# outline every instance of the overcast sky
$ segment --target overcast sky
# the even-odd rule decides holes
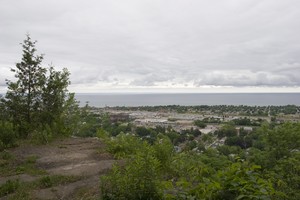
[[[33,39],[38,41],[36,47],[39,53],[45,54],[44,67],[52,63],[57,69],[68,68],[71,73],[72,91],[79,92],[121,92],[128,91],[151,92],[161,91],[168,92],[300,92],[300,0],[294,0],[81,0],[0,0],[0,92],[5,92],[5,79],[12,79],[13,75],[10,70],[21,58],[22,50],[20,44],[25,38],[25,34],[29,32]]]

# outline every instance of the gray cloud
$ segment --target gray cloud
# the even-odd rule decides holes
[[[241,1],[237,0],[221,1],[217,0],[207,1],[191,0],[187,1],[175,0],[115,0],[85,1],[81,0],[49,1],[51,0],[40,1],[28,0],[24,1],[10,0],[2,0],[0,10],[0,25],[1,29],[0,36],[0,86],[6,77],[12,77],[8,69],[21,59],[21,48],[19,44],[25,37],[25,33],[29,32],[33,38],[38,40],[37,48],[40,53],[45,53],[45,64],[52,63],[60,68],[66,67],[72,72],[71,80],[74,85],[94,87],[95,92],[98,88],[129,87],[199,87],[207,85],[220,86],[237,86],[300,87],[299,77],[300,73],[300,20],[300,1],[292,0],[281,1],[267,0],[249,0]]]
[[[290,78],[289,76],[285,75],[272,74],[267,72],[258,72],[254,73],[249,71],[241,71],[243,72],[237,71],[217,71],[213,72],[210,72],[204,75],[200,80],[195,82],[195,86],[208,85],[231,86],[287,86],[296,86],[300,84],[300,81],[296,81]]]

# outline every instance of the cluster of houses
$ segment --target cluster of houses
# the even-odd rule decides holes
[[[131,120],[135,126],[140,126],[154,128],[160,126],[160,127],[169,128],[171,127],[174,131],[180,132],[183,130],[194,129],[198,129],[201,133],[205,134],[212,133],[219,129],[220,125],[218,124],[209,124],[204,128],[200,128],[194,125],[194,120],[201,120],[207,116],[195,114],[190,114],[168,113],[151,112],[141,111],[115,111],[113,110],[109,112],[110,121],[113,122],[122,121],[126,121]],[[208,116],[215,119],[222,119],[224,122],[233,120],[239,118],[236,116],[227,116],[226,118],[217,116]],[[241,127],[246,131],[252,131],[252,127],[237,126],[236,128],[238,133]]]
[[[204,128],[200,128],[194,125],[194,121],[197,120],[201,119],[204,117],[199,115],[191,114],[180,114],[172,113],[168,114],[164,113],[148,112],[134,111],[136,112],[118,112],[112,111],[114,112],[110,112],[110,119],[112,122],[119,121],[123,121],[132,120],[132,123],[136,126],[140,126],[154,128],[160,126],[160,127],[169,128],[171,127],[174,131],[180,132],[183,130],[193,129],[197,129],[202,132],[200,133],[207,134],[215,131],[219,128],[219,124],[213,125],[208,125]]]

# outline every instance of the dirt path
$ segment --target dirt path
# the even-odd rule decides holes
[[[80,177],[78,181],[77,181],[43,189],[34,190],[30,192],[30,198],[37,199],[96,199],[99,194],[99,176],[105,173],[112,168],[112,166],[115,161],[112,156],[104,151],[104,145],[96,138],[70,138],[59,141],[57,141],[48,145],[40,146],[27,146],[16,148],[10,152],[19,160],[23,160],[29,157],[37,157],[35,164],[37,168],[45,170],[48,176],[53,176],[58,175]],[[0,184],[2,184],[9,179],[18,179],[23,182],[31,182],[42,177],[41,175],[37,176],[33,176],[26,174],[17,175],[8,177],[0,177]],[[6,199],[9,197],[5,197],[1,199]]]

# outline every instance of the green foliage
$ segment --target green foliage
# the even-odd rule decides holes
[[[47,122],[47,124],[51,124],[55,121],[57,117],[60,117],[64,110],[61,108],[64,108],[66,98],[68,93],[67,88],[69,84],[69,78],[70,74],[67,69],[63,69],[62,71],[55,71],[53,66],[52,68],[52,65],[49,69],[49,75],[50,76],[46,77],[46,82],[43,86],[42,91],[43,109],[42,118],[43,116],[43,121]]]
[[[204,118],[203,121],[205,123],[220,124],[221,123],[221,119],[219,118],[210,117],[208,118]]]
[[[198,143],[194,140],[190,141],[188,141],[185,143],[184,150],[187,151],[191,151],[197,149],[197,145]]]
[[[183,152],[183,153],[176,154],[172,159],[171,166],[170,174],[177,180],[181,182],[183,180],[191,182],[192,183],[185,183],[189,185],[195,183],[200,178],[205,177],[215,170],[211,169],[213,168],[208,168],[203,162],[200,158],[200,155]]]
[[[248,152],[247,158],[249,162],[261,165],[263,169],[267,172],[267,176],[271,179],[275,188],[284,198],[289,199],[299,199],[300,187],[300,170],[299,172],[300,160],[299,152],[300,146],[300,128],[300,123],[286,123],[273,128],[264,124],[256,133],[258,137],[256,137],[260,148],[250,148]],[[253,146],[258,146],[256,141]]]
[[[10,153],[9,152],[4,150],[5,151],[0,152],[0,159],[6,160],[10,160],[14,158],[14,156]]]
[[[96,136],[104,141],[107,141],[105,142],[109,141],[110,134],[102,128],[98,128],[96,135]]]
[[[206,126],[206,125],[203,121],[199,120],[195,120],[194,123],[194,124],[200,128],[205,128]]]
[[[191,140],[195,139],[194,138],[199,136],[200,134],[201,136],[201,132],[197,129],[192,128],[190,129],[183,130],[182,129],[181,134],[188,136],[186,137],[189,138]]]
[[[150,129],[143,127],[137,127],[135,131],[137,135],[141,137],[150,136],[152,133]]]
[[[35,184],[35,187],[42,189],[43,188],[47,188],[55,186],[62,184],[65,184],[75,182],[81,179],[81,177],[77,176],[69,176],[57,175],[54,175],[50,176],[44,176],[38,180],[37,181]]]
[[[230,165],[233,162],[228,157],[221,154],[215,149],[211,148],[209,148],[205,150],[204,153],[199,156],[199,159],[206,165],[211,168],[215,170],[219,170]]]
[[[5,121],[0,121],[0,150],[4,148],[11,147],[15,145],[16,135],[13,126],[13,124],[9,122]]]
[[[109,115],[107,113],[101,116],[101,128],[107,132],[110,133],[111,136],[116,136],[122,133],[131,133],[132,131],[132,125],[129,123],[111,122]]]
[[[3,185],[0,186],[0,197],[1,197],[5,196],[14,192],[20,187],[20,183],[19,180],[10,180],[6,181]]]
[[[221,129],[216,131],[215,133],[219,138],[226,137],[230,137],[237,136],[237,131],[233,125],[231,124],[225,124]]]
[[[51,141],[53,137],[52,131],[49,125],[45,125],[43,129],[36,130],[32,131],[31,135],[30,135],[31,137],[30,138],[32,143],[37,144],[45,144]]]
[[[172,158],[174,154],[174,148],[169,138],[161,134],[160,134],[157,139],[153,146],[154,152],[155,157],[157,158],[160,164],[161,169],[165,171],[171,170],[170,169],[170,163],[172,162]]]
[[[18,200],[23,199],[33,199],[37,198],[31,195],[31,191],[63,185],[75,182],[80,180],[83,178],[80,176],[72,176],[56,175],[52,175],[50,176],[44,176],[34,181],[30,182],[24,182],[17,180],[19,179],[13,180],[9,180],[5,183],[0,186],[0,197],[4,197],[4,199],[14,199]]]
[[[18,174],[24,174],[24,173],[32,175],[42,175],[46,174],[46,171],[41,169],[36,166],[36,161],[38,157],[33,155],[28,157],[27,156],[26,160],[17,166],[16,167],[13,172],[13,173]]]
[[[3,95],[2,97],[0,93],[0,122],[3,121],[5,121],[9,119],[8,110],[7,112],[7,107],[5,105],[5,101]]]
[[[220,184],[213,191],[213,196],[217,199],[229,199],[227,200],[234,199],[270,199],[275,192],[275,191],[270,181],[263,179],[259,172],[260,166],[255,165],[249,166],[248,163],[242,163],[238,162],[233,164],[228,168],[223,171],[219,171],[217,178]]]
[[[274,178],[275,185],[277,190],[280,191],[291,199],[300,199],[300,153],[298,152],[294,152],[292,156],[288,158],[278,161],[274,168],[273,167],[274,172],[272,175],[273,180]]]
[[[220,138],[226,137],[225,144],[217,147],[217,149],[206,147],[219,139],[212,134],[202,135],[200,143],[189,139],[194,137],[188,129],[179,134],[169,129],[138,128],[136,136],[122,133],[114,137],[108,131],[109,127],[99,129],[98,134],[106,143],[110,152],[119,158],[125,158],[127,164],[120,166],[115,166],[112,172],[102,179],[103,199],[147,199],[150,194],[157,194],[156,199],[273,199],[299,199],[300,189],[300,158],[299,154],[300,146],[300,123],[287,123],[275,126],[263,122],[261,127],[249,132],[241,130],[238,135],[233,124],[226,124],[215,134]],[[175,153],[173,145],[182,139],[186,148],[180,153]],[[154,168],[146,167],[146,162],[153,163]],[[148,193],[141,189],[147,187]],[[151,140],[146,139],[153,136]]]
[[[20,174],[24,174],[24,173],[32,175],[42,175],[46,174],[46,171],[41,169],[37,167],[35,162],[36,162],[37,157],[33,155],[28,157],[24,160],[17,160],[14,156],[9,153],[5,151],[1,153],[1,155],[3,160],[2,161],[0,156],[0,176],[11,176]]]
[[[255,165],[249,166],[245,163],[236,162],[221,170],[215,172],[202,163],[197,163],[195,158],[192,160],[191,156],[187,156],[181,153],[181,158],[174,163],[180,174],[175,184],[173,184],[173,190],[168,196],[169,199],[214,199],[219,200],[244,199],[272,199],[272,196],[276,193],[270,181],[264,180],[259,172],[260,167]],[[180,168],[177,167],[180,162]]]
[[[233,155],[231,154],[237,155],[241,152],[241,148],[238,146],[233,146],[223,145],[218,147],[217,148],[218,152],[219,152],[224,155],[226,156]]]
[[[226,145],[231,146],[238,146],[244,149],[246,149],[252,146],[252,141],[250,137],[244,136],[246,137],[236,136],[232,136],[234,137],[230,137],[226,138],[225,143]]]
[[[159,160],[155,157],[155,153],[153,149],[147,144],[143,142],[143,147],[130,159],[128,164],[123,168],[115,166],[110,174],[106,176],[101,177],[101,191],[102,199],[154,199],[162,199],[162,193],[161,188],[159,182],[159,172],[160,164]]]
[[[112,139],[109,139],[105,141],[107,147],[106,147],[108,152],[112,153],[116,158],[122,158],[130,156],[141,150],[145,142],[142,142],[140,139],[133,135],[121,133]]]
[[[51,182],[53,182],[50,178],[49,176],[46,176],[42,177],[39,181],[39,186],[40,184],[42,188],[46,188],[54,186],[53,185],[53,183]]]
[[[10,70],[15,73],[16,82],[7,81],[8,90],[4,98],[1,98],[0,109],[4,114],[1,113],[1,120],[5,115],[6,119],[13,124],[13,130],[17,133],[14,137],[28,138],[28,136],[35,138],[37,138],[36,141],[48,142],[52,136],[59,135],[69,135],[73,133],[74,127],[77,128],[76,121],[74,118],[75,112],[78,108],[78,104],[74,99],[74,94],[70,94],[67,89],[70,83],[69,78],[70,74],[66,68],[61,71],[55,71],[52,66],[48,69],[42,67],[43,55],[36,55],[36,49],[35,47],[36,41],[32,41],[30,36],[28,34],[22,45],[23,49],[23,53],[21,62],[17,63],[15,68]]]
[[[76,101],[74,93],[69,93],[64,106],[64,111],[62,115],[63,123],[63,129],[64,131],[62,133],[67,136],[71,135],[71,134],[75,135],[78,131],[80,128],[80,111],[78,101]]]
[[[78,123],[81,124],[77,127],[79,128],[74,133],[74,135],[81,137],[95,137],[97,132],[97,129],[101,128],[100,117],[98,114],[95,114],[91,112],[91,108],[87,105],[80,109],[79,108],[78,117]]]
[[[269,149],[271,156],[278,160],[285,157],[289,157],[293,151],[297,150],[296,151],[300,149],[300,123],[295,124],[291,123],[286,123],[278,127],[273,130],[268,130],[266,133],[267,138],[267,142],[269,146]]]
[[[181,138],[180,134],[174,131],[170,131],[164,134],[171,140],[172,144],[177,145],[180,141],[180,136]]]
[[[258,126],[261,124],[258,122],[253,121],[249,118],[243,117],[245,118],[241,118],[235,119],[233,121],[235,125],[246,126]]]
[[[36,121],[39,117],[37,114],[40,109],[41,105],[41,97],[43,85],[45,84],[46,69],[40,66],[43,59],[43,55],[36,55],[36,51],[35,46],[36,41],[32,41],[28,34],[27,37],[24,41],[22,45],[23,49],[22,61],[16,64],[16,68],[10,70],[15,73],[16,82],[9,81],[7,82],[8,90],[5,98],[7,107],[15,125],[19,125],[22,131],[18,133],[25,138],[30,132],[33,127],[35,129]]]
[[[216,149],[208,148],[202,152],[198,153],[191,151],[184,151],[181,153],[174,153],[174,148],[171,141],[166,135],[158,134],[153,144],[147,143],[136,137],[131,135],[120,134],[116,137],[112,137],[106,132],[102,130],[100,131],[107,144],[112,145],[112,149],[120,155],[127,155],[120,157],[126,158],[126,164],[121,166],[115,166],[113,170],[109,175],[102,178],[102,185],[103,199],[150,199],[149,195],[153,194],[157,195],[154,199],[226,199],[299,199],[300,173],[300,158],[298,141],[299,131],[299,124],[286,124],[273,128],[264,124],[261,128],[254,132],[240,137],[249,137],[254,141],[259,140],[263,141],[263,148],[259,149],[252,147],[246,150],[238,146],[220,146]],[[283,148],[274,148],[279,142]],[[291,146],[292,140],[296,141]],[[269,138],[271,135],[275,138]],[[238,136],[230,136],[234,138]],[[278,154],[282,156],[277,157]],[[133,145],[136,149],[132,148]]]

